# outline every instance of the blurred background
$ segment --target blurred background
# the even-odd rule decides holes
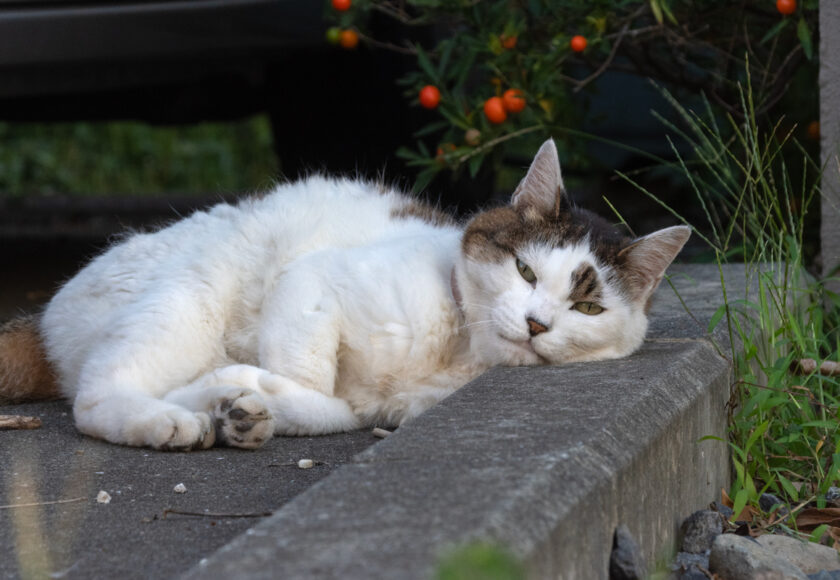
[[[682,165],[693,163],[698,151],[684,135],[679,107],[699,111],[737,139],[746,83],[755,87],[755,117],[778,135],[795,138],[789,171],[803,165],[802,154],[818,157],[816,0],[804,0],[789,10],[784,0],[600,0],[526,1],[385,0],[151,0],[132,2],[19,0],[0,4],[0,268],[0,319],[39,306],[58,285],[126,228],[153,227],[221,200],[229,201],[313,171],[384,179],[463,215],[508,197],[539,145],[549,135],[559,142],[565,182],[575,202],[630,225],[639,235],[676,222],[674,215],[615,172],[638,182],[687,219],[704,218]],[[501,122],[488,112],[488,102],[515,89],[524,105],[507,110]],[[417,98],[428,85],[438,91],[437,103]],[[705,249],[696,241],[686,255],[703,260]]]

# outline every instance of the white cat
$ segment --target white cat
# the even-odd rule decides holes
[[[547,140],[507,206],[479,213],[463,227],[439,211],[381,186],[351,180],[316,177],[281,186],[265,196],[195,214],[155,233],[133,235],[91,262],[57,292],[40,319],[39,334],[63,395],[71,399],[77,427],[84,433],[116,443],[175,450],[209,447],[215,443],[256,449],[273,435],[306,435],[345,431],[372,424],[394,425],[415,417],[493,365],[555,364],[625,357],[641,345],[647,328],[646,308],[665,270],[690,235],[687,227],[671,227],[634,241],[624,237],[602,219],[566,201],[555,144]],[[0,394],[16,400],[26,396],[23,378],[6,369]]]

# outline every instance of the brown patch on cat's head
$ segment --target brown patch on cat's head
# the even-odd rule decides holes
[[[571,290],[569,298],[572,302],[599,302],[602,297],[602,287],[597,271],[593,265],[588,263],[582,263],[571,275]]]
[[[526,245],[535,243],[552,248],[578,244],[587,238],[590,248],[601,263],[614,266],[619,260],[618,254],[630,241],[614,226],[594,213],[570,206],[566,200],[564,192],[558,192],[556,205],[541,209],[531,205],[508,206],[487,211],[477,215],[468,224],[462,240],[462,248],[465,255],[477,261],[500,262],[519,253]]]

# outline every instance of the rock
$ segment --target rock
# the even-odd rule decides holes
[[[681,546],[683,552],[694,553],[703,553],[711,549],[714,539],[723,532],[723,523],[721,515],[718,512],[710,510],[700,510],[695,512],[684,521],[681,527],[681,533],[682,541]]]
[[[696,566],[691,565],[686,571],[679,572],[674,576],[674,580],[709,580],[709,577],[706,573]]]
[[[778,497],[769,493],[762,493],[759,499],[759,506],[762,511],[766,513],[770,513],[773,510],[774,506],[778,506],[778,516],[786,516],[789,512],[784,502]]]
[[[718,505],[716,501],[711,503],[710,510],[719,512],[725,520],[731,519],[734,514],[733,509],[725,505]]]
[[[609,580],[643,580],[647,576],[643,557],[640,549],[625,525],[620,525],[615,531],[612,551],[609,566]]]
[[[699,554],[684,552],[677,553],[677,555],[671,569],[674,571],[686,570],[692,566],[708,568],[709,564],[709,557],[708,553]]]
[[[806,576],[798,567],[773,553],[751,538],[730,534],[721,534],[715,540],[711,549],[709,570],[717,575],[723,580],[808,580]]]
[[[836,570],[832,571],[824,571],[808,575],[807,578],[810,580],[840,580],[840,571]]]
[[[840,507],[840,487],[831,486],[827,491],[825,497],[826,501],[830,504],[835,507]]]
[[[709,557],[707,553],[701,554],[682,552],[677,554],[674,562],[671,567],[673,574],[669,577],[673,580],[708,580],[708,575],[702,570],[708,570],[709,562]]]
[[[758,543],[769,551],[799,567],[806,574],[816,573],[823,570],[829,571],[840,570],[840,557],[835,549],[815,543],[802,541],[792,537],[780,535],[763,535],[757,539]]]

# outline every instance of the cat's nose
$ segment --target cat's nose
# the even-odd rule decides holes
[[[533,318],[530,317],[526,319],[529,326],[529,332],[532,337],[547,331],[550,329],[546,325],[540,322]]]

